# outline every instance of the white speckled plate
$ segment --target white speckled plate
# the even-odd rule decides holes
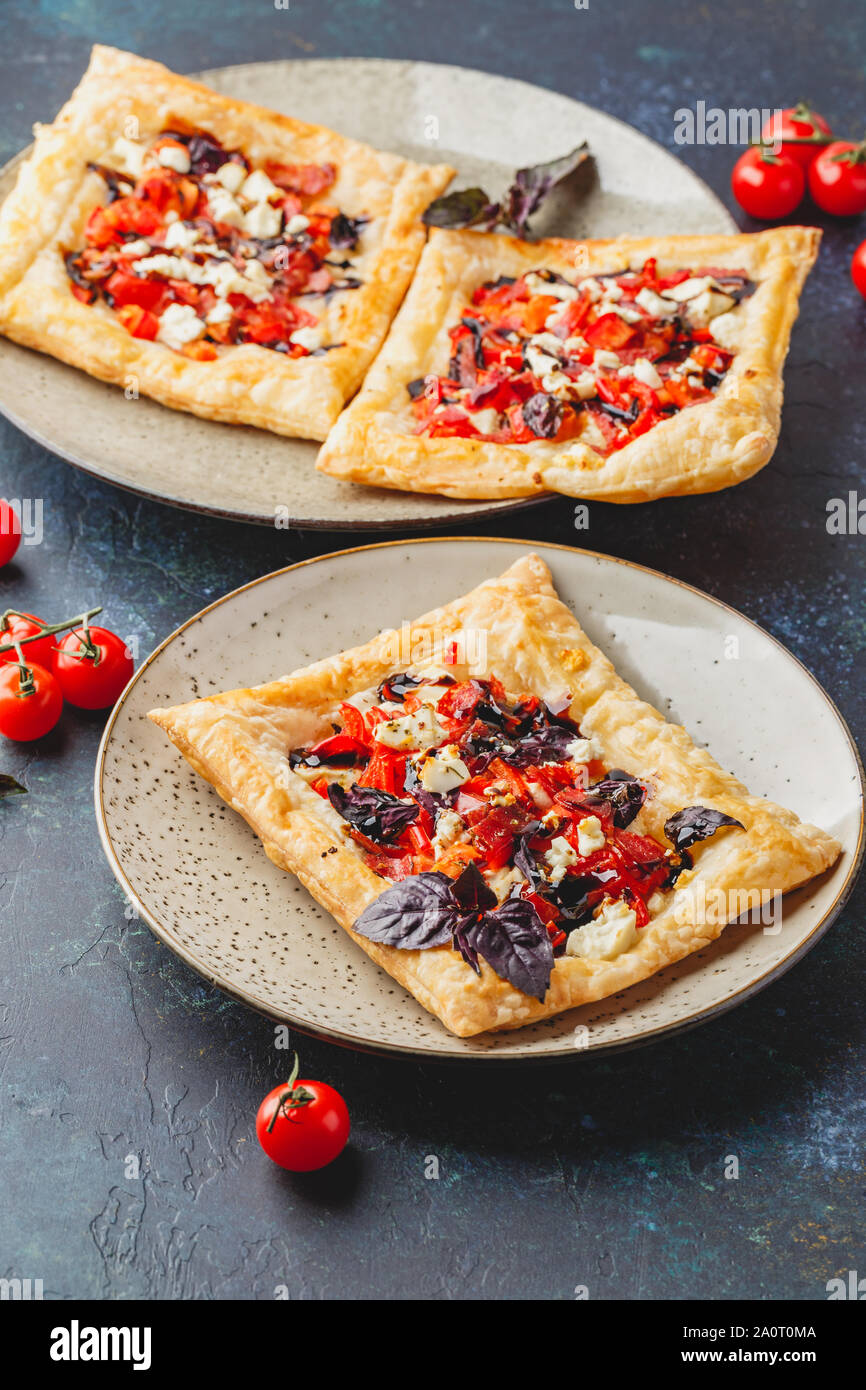
[[[209,71],[201,77],[216,89],[332,128],[422,161],[448,161],[460,172],[454,187],[481,183],[496,196],[516,167],[558,155],[587,138],[598,162],[599,184],[582,203],[559,190],[534,224],[538,234],[613,236],[736,231],[731,217],[705,184],[658,145],[617,120],[566,97],[519,81],[454,67],[383,60],[349,59],[269,62]],[[460,523],[476,516],[528,507],[538,501],[470,502],[360,487],[317,474],[312,466],[318,446],[252,429],[213,423],[164,408],[151,400],[126,401],[122,392],[54,360],[0,339],[0,411],[39,443],[84,470],[137,493],[185,508],[272,525],[277,507],[287,507],[294,526],[342,529],[400,528]],[[21,155],[0,172],[0,201],[13,185]]]
[[[270,863],[251,829],[190,768],[146,715],[147,709],[269,679],[364,640],[377,628],[399,624],[499,573],[530,547],[519,541],[455,538],[361,547],[295,565],[238,589],[191,619],[160,646],[139,671],[108,722],[97,760],[95,794],[101,838],[116,878],[159,937],[202,975],[244,1002],[312,1034],[357,1047],[443,1059],[545,1059],[630,1045],[707,1020],[753,994],[787,970],[816,943],[841,908],[855,877],[862,847],[862,770],[850,734],[832,703],[808,672],[769,635],[735,611],[687,585],[625,561],[559,546],[534,547],[551,566],[559,593],[639,692],[678,723],[682,722],[755,792],[773,798],[839,837],[845,851],[833,871],[786,898],[781,932],[766,935],[760,926],[735,923],[708,949],[619,995],[523,1030],[459,1041],[360,951],[297,881]]]

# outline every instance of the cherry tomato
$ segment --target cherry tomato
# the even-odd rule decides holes
[[[806,103],[798,103],[796,107],[787,108],[767,121],[762,129],[762,141],[773,144],[780,142],[777,152],[793,159],[806,171],[824,145],[829,143],[832,133],[831,128],[825,119]]]
[[[809,172],[809,188],[814,201],[824,211],[837,216],[854,216],[866,210],[866,141],[858,145],[849,141],[835,141],[822,150],[811,166]]]
[[[785,155],[774,155],[758,146],[754,146],[745,151],[737,161],[732,172],[731,183],[733,193],[740,206],[753,217],[767,220],[785,218],[798,206],[805,192],[805,176],[799,163]]]
[[[104,628],[90,626],[88,642],[83,628],[79,627],[64,635],[58,642],[53,661],[53,671],[59,682],[64,696],[69,703],[79,708],[97,710],[104,709],[114,704],[134,672],[133,660],[121,638]]]
[[[852,259],[851,268],[852,279],[860,294],[866,298],[866,242],[864,240],[856,250]]]
[[[0,498],[0,567],[8,563],[15,554],[20,544],[21,532],[21,525],[19,516],[12,506],[4,500]]]
[[[0,621],[0,646],[34,636],[44,628],[45,624],[35,615],[23,613],[8,615],[4,621]],[[22,649],[25,660],[28,664],[35,663],[50,671],[53,663],[53,654],[56,638],[50,635],[27,643]],[[17,665],[18,657],[14,650],[0,654],[0,663],[9,662]]]
[[[279,1166],[295,1172],[306,1172],[320,1169],[333,1161],[343,1150],[349,1137],[350,1125],[348,1110],[342,1097],[335,1089],[322,1082],[297,1079],[298,1064],[296,1055],[292,1075],[288,1083],[278,1086],[265,1097],[258,1110],[256,1121],[257,1136],[265,1152]]]
[[[4,663],[0,668],[0,731],[5,737],[18,741],[30,741],[42,737],[58,723],[63,706],[63,697],[59,683],[51,673],[39,665],[28,666],[24,674],[19,665]]]

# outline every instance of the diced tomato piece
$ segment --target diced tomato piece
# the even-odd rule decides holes
[[[615,350],[628,344],[635,337],[635,327],[614,313],[605,313],[584,329],[584,337],[595,347],[610,350]]]
[[[96,291],[70,282],[70,288],[74,297],[81,302],[87,304],[92,304],[96,297]]]
[[[336,167],[332,164],[286,164],[268,160],[265,164],[265,171],[272,181],[280,188],[308,196],[318,196],[334,183],[336,178]]]
[[[128,233],[146,237],[154,235],[162,225],[162,220],[156,208],[147,201],[137,196],[129,196],[118,199],[103,210],[107,222],[119,232]]]
[[[559,304],[558,298],[554,296],[537,295],[531,299],[524,310],[523,319],[523,328],[529,334],[536,334],[543,330],[547,318]]]
[[[348,702],[342,702],[340,706],[340,715],[342,722],[343,733],[356,740],[359,744],[369,746],[370,742],[370,733],[362,713],[357,707]]]
[[[328,737],[317,742],[309,748],[308,752],[321,758],[344,758],[348,761],[353,759],[366,758],[367,754],[366,746],[345,733],[340,733]]]
[[[147,279],[116,270],[108,279],[105,285],[105,289],[117,308],[127,305],[137,305],[144,309],[158,311],[165,297],[165,284],[161,281]]]
[[[591,301],[586,297],[582,296],[571,301],[558,318],[555,330],[556,335],[564,339],[576,335],[581,331],[590,311]]]
[[[181,354],[198,361],[212,361],[217,360],[219,355],[215,346],[205,341],[197,340],[183,345],[180,349]]]
[[[328,779],[323,776],[316,779],[310,784],[312,789],[325,799],[328,800]]]
[[[136,304],[128,304],[119,308],[117,312],[118,319],[131,335],[136,338],[151,340],[155,340],[158,332],[159,322],[156,316],[148,310]]]
[[[494,870],[503,867],[509,862],[516,834],[523,818],[519,810],[512,811],[505,807],[494,807],[484,819],[479,821],[473,828],[472,841],[482,851],[487,867]]]
[[[523,417],[521,405],[515,404],[507,409],[505,413],[508,421],[510,434],[512,442],[521,443],[532,442],[538,438],[531,429],[527,426]]]
[[[458,878],[468,862],[477,861],[482,857],[480,850],[473,845],[463,842],[459,842],[449,847],[443,855],[435,861],[435,868],[453,878]]]

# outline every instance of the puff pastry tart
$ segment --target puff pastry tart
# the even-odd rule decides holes
[[[748,790],[627,686],[555,593],[549,570],[531,554],[473,592],[403,627],[271,683],[150,712],[189,761],[254,828],[273,862],[295,874],[365,951],[458,1036],[514,1028],[621,990],[702,947],[720,934],[727,921],[824,871],[841,852],[833,838]]]
[[[313,126],[219,95],[148,60],[97,45],[84,79],[52,125],[43,127],[0,216],[0,332],[97,376],[207,418],[322,439],[367,370],[406,289],[426,238],[419,214],[453,175],[447,166],[422,166]]]
[[[316,466],[332,475],[378,486],[470,498],[514,498],[550,491],[623,503],[715,490],[747,479],[771,458],[779,430],[783,366],[801,287],[817,253],[820,231],[803,227],[784,227],[752,235],[572,241],[550,239],[533,244],[499,235],[433,230],[409,294],[360,393],[329,435]]]

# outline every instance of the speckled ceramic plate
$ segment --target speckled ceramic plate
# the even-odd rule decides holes
[[[598,161],[599,184],[582,203],[558,190],[534,224],[538,234],[614,236],[736,231],[731,217],[705,184],[667,152],[623,123],[563,96],[521,82],[454,67],[381,60],[349,59],[270,62],[210,71],[201,75],[216,90],[332,127],[373,144],[424,161],[448,161],[460,172],[454,186],[482,183],[495,196],[517,166],[556,156],[586,138]],[[533,505],[539,500],[481,503],[360,487],[315,473],[313,463],[318,446],[252,429],[213,423],[167,409],[150,400],[126,401],[122,392],[54,360],[0,339],[0,411],[45,447],[88,472],[133,491],[180,507],[272,525],[277,507],[287,507],[294,526],[349,529],[433,526]],[[13,185],[21,156],[0,172],[0,201]]]
[[[832,871],[787,898],[779,934],[735,923],[708,949],[617,996],[521,1030],[467,1040],[457,1039],[357,948],[296,880],[270,863],[252,831],[184,761],[160,731],[145,718],[148,709],[271,678],[369,638],[375,628],[399,624],[501,572],[527,547],[526,542],[461,538],[361,547],[292,566],[239,589],[192,618],[161,645],[138,672],[108,723],[97,760],[95,794],[101,838],[113,870],[129,899],[166,945],[222,990],[302,1031],[356,1047],[443,1059],[546,1059],[630,1045],[707,1020],[753,994],[784,972],[814,945],[833,920],[853,883],[861,852],[863,784],[858,755],[839,713],[809,673],[769,635],[735,611],[687,585],[627,562],[554,545],[534,547],[551,566],[559,594],[576,610],[589,633],[645,698],[689,729],[756,792],[777,800],[839,837],[845,851]]]

